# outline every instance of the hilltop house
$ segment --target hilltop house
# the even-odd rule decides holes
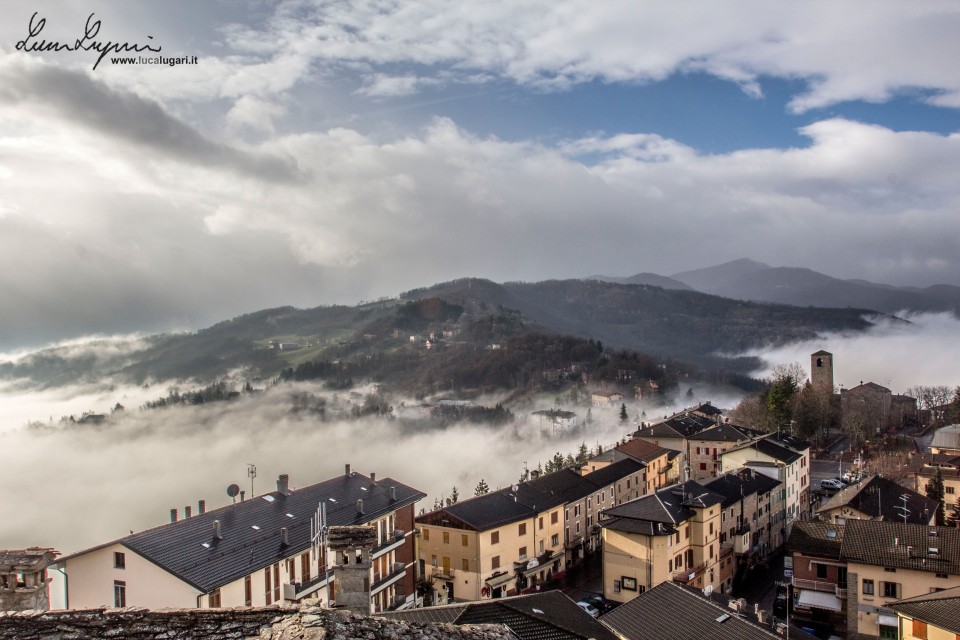
[[[305,598],[336,599],[337,583],[329,571],[346,559],[335,557],[317,534],[321,526],[370,525],[376,529],[376,545],[370,554],[369,601],[370,613],[411,605],[415,597],[415,548],[413,534],[414,504],[426,494],[389,478],[379,480],[353,472],[347,464],[343,475],[306,487],[291,490],[288,475],[280,475],[275,491],[207,512],[201,502],[199,514],[178,519],[176,510],[171,511],[172,522],[60,558],[54,566],[66,575],[64,608],[127,607],[172,608],[207,608],[266,605],[298,602]],[[317,521],[322,504],[326,522]]]

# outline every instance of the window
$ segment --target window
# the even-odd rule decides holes
[[[816,569],[816,575],[818,579],[827,579],[827,565],[818,563],[815,563]]]
[[[272,594],[271,581],[271,572],[269,566],[264,569],[265,591],[265,601],[268,606],[272,603],[271,594]]]
[[[221,608],[221,594],[220,589],[216,589],[208,595],[208,603],[210,608]]]
[[[244,579],[244,590],[245,606],[252,606],[252,579],[250,575],[246,575]]]
[[[538,529],[542,530],[544,527],[544,519],[541,515],[538,519]]]
[[[954,494],[956,489],[952,486],[945,486],[945,493],[948,494]]]
[[[559,543],[559,539],[558,534],[553,534],[551,538],[551,546],[556,547]]]
[[[574,506],[574,517],[579,517],[580,515],[580,505],[578,504]]]
[[[499,533],[498,531],[494,531],[490,533],[491,537],[491,544],[498,544],[499,542]]]
[[[310,552],[301,554],[301,581],[305,583],[309,581],[311,576]]]
[[[443,531],[442,534],[442,540],[444,544],[449,544],[450,540],[449,532],[447,531]]]
[[[524,547],[520,547],[518,551],[519,560],[521,561],[526,560],[527,556],[527,548],[525,545]]]
[[[927,626],[926,622],[916,619],[912,620],[912,635],[916,638],[923,640],[926,640],[927,636]]]
[[[518,535],[523,536],[526,534],[526,523],[520,523],[518,527]]]
[[[551,515],[551,524],[556,524],[558,523],[559,511],[554,511]]]
[[[114,552],[114,567],[118,569],[125,569],[125,552]]]
[[[273,600],[276,602],[280,602],[280,592],[281,588],[280,577],[280,564],[276,563],[273,567],[273,574],[274,578],[273,585]]]
[[[466,534],[461,534],[461,544],[464,548],[468,546],[468,535]]]
[[[469,572],[469,561],[467,558],[463,558],[462,561],[462,570],[465,572]]]
[[[500,566],[500,557],[499,555],[497,556],[493,556],[491,559],[491,568],[494,569],[498,569]]]
[[[114,581],[114,608],[121,608],[126,607],[126,583],[123,581]]]
[[[899,583],[891,582],[882,582],[883,590],[883,594],[885,598],[900,598],[900,587]]]
[[[426,528],[422,528],[423,537],[424,541],[429,541],[430,539],[430,530]]]
[[[689,525],[684,528],[684,537],[685,539],[689,539],[690,535],[690,529]]]
[[[700,470],[706,470],[707,468],[707,467],[706,463],[702,462],[699,465]]]
[[[539,554],[541,555],[544,553],[545,549],[545,542],[542,538],[539,542]]]
[[[886,567],[884,569],[885,572],[889,572],[894,573],[896,572],[896,568]]]

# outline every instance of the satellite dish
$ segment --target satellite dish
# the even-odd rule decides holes
[[[236,497],[239,494],[240,490],[239,486],[236,484],[232,484],[228,486],[226,491],[228,496],[232,498]]]

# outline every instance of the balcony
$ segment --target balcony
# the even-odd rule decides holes
[[[392,584],[400,581],[406,573],[406,564],[397,562],[392,564],[387,573],[383,574],[375,573],[373,581],[371,585],[370,593],[373,595],[381,591]]]
[[[406,539],[404,531],[398,529],[381,544],[371,550],[371,558],[376,559],[391,551],[396,549],[403,545]]]
[[[319,590],[327,585],[329,581],[333,581],[333,573],[329,572],[327,575],[321,574],[304,583],[288,583],[283,585],[283,595],[284,599],[292,601],[298,601],[317,592]]]
[[[457,571],[451,567],[444,567],[432,566],[432,576],[442,580],[453,580],[456,576]]]
[[[847,589],[845,585],[842,586],[832,582],[803,579],[794,577],[791,582],[795,588],[835,594],[834,595],[841,599],[847,599]]]
[[[705,563],[700,563],[694,567],[674,572],[673,575],[673,580],[683,584],[688,584],[693,582],[698,576],[702,575],[706,567]]]

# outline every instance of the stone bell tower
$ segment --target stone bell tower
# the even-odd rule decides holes
[[[832,395],[834,388],[833,354],[821,349],[811,355],[811,384],[816,391]]]

